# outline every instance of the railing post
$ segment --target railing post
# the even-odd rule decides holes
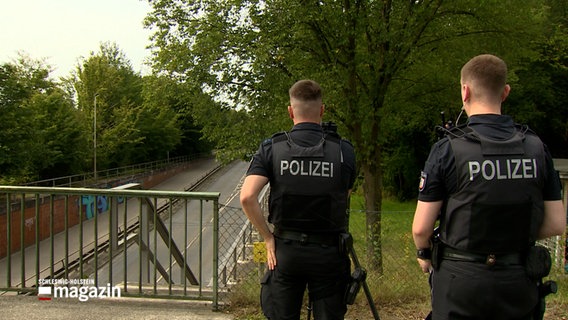
[[[7,253],[6,257],[7,265],[6,263],[7,279],[7,287],[11,287],[11,270],[12,238],[12,213],[11,198],[11,194],[6,193],[6,206],[7,224],[6,229],[7,227]]]
[[[118,238],[119,230],[118,223],[119,225],[118,218],[118,213],[119,197],[114,197],[111,208],[110,209],[109,216],[110,224],[109,222],[110,233],[110,249],[114,252],[118,251],[118,243],[119,239]],[[140,189],[140,184],[136,183],[127,184],[112,188],[113,190]]]
[[[141,215],[142,215],[140,223],[140,235],[139,233],[140,241],[144,244],[144,248],[141,251],[140,257],[141,271],[141,279],[147,283],[151,282],[150,281],[150,266],[149,251],[148,253],[150,243],[149,239],[150,235],[149,221],[153,211],[155,210],[152,205],[152,203],[149,198],[145,203],[145,210],[142,210]]]
[[[20,207],[20,246],[21,268],[21,275],[20,273],[21,281],[21,289],[25,288],[26,261],[25,256],[25,199],[25,193],[22,192],[20,202],[21,209]]]
[[[219,207],[218,198],[214,200],[213,213],[213,274],[213,303],[212,307],[214,312],[219,310],[218,301],[218,284],[219,250],[218,246],[219,244]]]
[[[119,233],[118,212],[118,197],[113,197],[109,213],[109,247],[112,252],[118,251],[118,241],[119,241],[118,237]]]
[[[35,193],[35,219],[34,217],[35,222],[35,242],[34,240],[35,246],[35,256],[36,254],[35,263],[35,282],[36,286],[39,286],[40,270],[40,226],[41,222],[40,213],[39,201],[40,199],[39,194]],[[24,287],[26,286],[24,283]]]

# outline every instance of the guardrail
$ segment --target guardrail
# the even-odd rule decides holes
[[[214,310],[218,308],[218,288],[219,192],[198,192],[139,190],[0,186],[0,195],[6,203],[7,213],[0,215],[0,247],[6,251],[5,259],[0,260],[0,291],[36,294],[40,285],[57,283],[54,279],[76,280],[69,283],[77,283],[87,279],[96,287],[112,286],[120,288],[123,296],[134,296],[207,300],[212,301]],[[108,211],[102,212],[95,209],[95,214],[88,220],[86,204],[98,206],[81,200],[85,197],[94,197],[96,202],[104,196],[108,202]],[[46,205],[49,210],[39,209]]]
[[[64,187],[93,187],[99,182],[123,176],[150,172],[179,165],[193,160],[209,156],[208,154],[197,154],[193,155],[176,157],[155,161],[108,169],[95,172],[91,172],[36,181],[30,182],[22,185],[25,186]],[[95,181],[95,176],[98,178]]]

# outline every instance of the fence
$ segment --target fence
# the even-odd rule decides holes
[[[350,214],[350,232],[354,235],[355,249],[362,266],[368,270],[367,282],[373,297],[380,310],[386,305],[391,306],[406,303],[416,308],[417,304],[423,306],[424,310],[415,312],[422,315],[426,314],[429,307],[430,293],[428,278],[420,269],[416,260],[416,251],[411,232],[414,211],[387,211],[381,212],[382,227],[382,268],[378,268],[374,261],[371,265],[366,246],[366,211],[352,210]],[[220,267],[220,286],[226,288],[225,292],[230,294],[222,296],[235,305],[244,305],[253,306],[258,310],[260,280],[266,269],[265,265],[258,262],[254,255],[254,243],[262,240],[250,224],[240,225],[243,214],[240,208],[230,208],[225,214],[231,214],[237,219],[233,222],[241,226],[240,240],[238,244],[220,240],[221,250],[230,255],[233,268]],[[558,280],[567,279],[563,273],[564,263],[563,254],[564,250],[563,237],[554,237],[540,243],[548,247],[553,256],[554,265],[551,278]],[[358,297],[355,307],[350,309],[362,309],[367,310],[365,294],[361,293]],[[267,214],[267,197],[261,196],[261,206]],[[370,313],[362,317],[372,318]],[[408,314],[400,317],[405,318]]]
[[[366,268],[368,272],[367,280],[372,296],[379,301],[386,299],[390,300],[403,296],[407,299],[429,299],[429,291],[427,279],[418,267],[415,256],[415,248],[410,231],[413,212],[383,213],[384,224],[382,274],[370,265],[365,245],[365,211],[351,211],[351,219],[350,230],[354,237],[356,252],[362,266]],[[244,304],[258,305],[260,285],[260,279],[267,267],[254,258],[254,243],[262,240],[256,232],[248,223],[242,230],[242,238],[237,247],[231,250],[221,247],[220,251],[231,252],[232,261],[236,262],[231,270],[220,267],[220,286],[230,288],[230,295],[225,296],[230,302],[237,305]],[[244,215],[238,207],[230,209],[236,217]],[[359,303],[364,303],[365,298],[363,294],[359,294]],[[388,226],[391,220],[397,220],[396,225]],[[222,240],[222,230],[220,245],[229,244]],[[406,228],[405,232],[399,231]]]
[[[210,156],[206,154],[195,154],[197,155],[182,156],[155,161],[143,163],[127,166],[114,168],[81,174],[67,176],[35,181],[24,184],[24,186],[66,187],[91,187],[99,184],[102,182],[119,177],[124,179],[125,176],[130,175],[148,175],[157,170],[160,170],[185,163],[197,159]]]
[[[350,215],[350,231],[354,236],[356,253],[361,263],[368,271],[367,281],[371,290],[371,294],[376,298],[388,296],[400,296],[422,298],[429,296],[429,289],[423,274],[419,270],[415,258],[415,249],[410,232],[413,212],[407,212],[385,213],[383,217],[386,227],[382,228],[386,234],[383,241],[383,247],[384,251],[382,265],[383,272],[379,274],[374,268],[370,268],[365,245],[366,220],[364,211],[352,211]],[[226,216],[225,223],[220,224],[220,252],[226,252],[224,262],[220,266],[220,286],[225,289],[223,298],[228,300],[235,304],[258,304],[258,298],[260,287],[260,279],[266,270],[266,266],[255,255],[254,249],[255,243],[262,241],[258,234],[246,219],[242,222],[245,216],[241,209],[225,207],[222,216]],[[235,242],[224,240],[223,235],[232,233],[225,230],[236,227],[239,231],[239,240]],[[265,188],[259,197],[262,209],[267,215],[268,209],[268,188]],[[390,220],[400,220],[394,224]]]
[[[135,296],[208,300],[212,301],[214,310],[218,307],[219,205],[219,194],[211,192],[183,192],[113,189],[22,187],[0,186],[0,194],[6,203],[7,212],[0,216],[0,246],[6,249],[5,259],[0,260],[0,292],[16,292],[20,294],[36,294],[42,285],[63,284],[67,286],[88,283],[95,287],[108,286],[119,288],[124,296]],[[86,205],[93,205],[104,197],[108,202],[108,211],[96,210],[91,217],[87,217]],[[95,201],[82,201],[83,198],[95,198]]]

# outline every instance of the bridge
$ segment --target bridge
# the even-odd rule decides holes
[[[63,301],[75,305],[81,298],[97,305],[116,298],[137,297],[136,301],[155,298],[192,301],[200,306],[207,305],[210,310],[218,311],[221,298],[236,280],[239,262],[251,251],[253,236],[252,227],[241,210],[238,196],[247,163],[238,161],[222,167],[212,159],[205,161],[194,161],[187,168],[149,190],[141,189],[143,184],[133,180],[111,189],[27,186],[23,187],[0,186],[0,295],[4,295],[0,301],[10,301],[27,310],[31,305],[43,310]],[[206,313],[205,318],[227,317],[221,313]],[[192,319],[188,309],[184,306],[184,317]],[[107,299],[97,299],[105,290]],[[63,297],[76,299],[58,299]]]

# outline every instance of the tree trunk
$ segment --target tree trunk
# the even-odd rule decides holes
[[[383,272],[382,246],[381,231],[381,215],[382,193],[382,172],[379,158],[372,162],[366,162],[362,164],[362,169],[364,176],[363,186],[364,190],[366,211],[366,225],[367,255],[368,259],[367,264],[367,268],[372,269],[380,274]]]

